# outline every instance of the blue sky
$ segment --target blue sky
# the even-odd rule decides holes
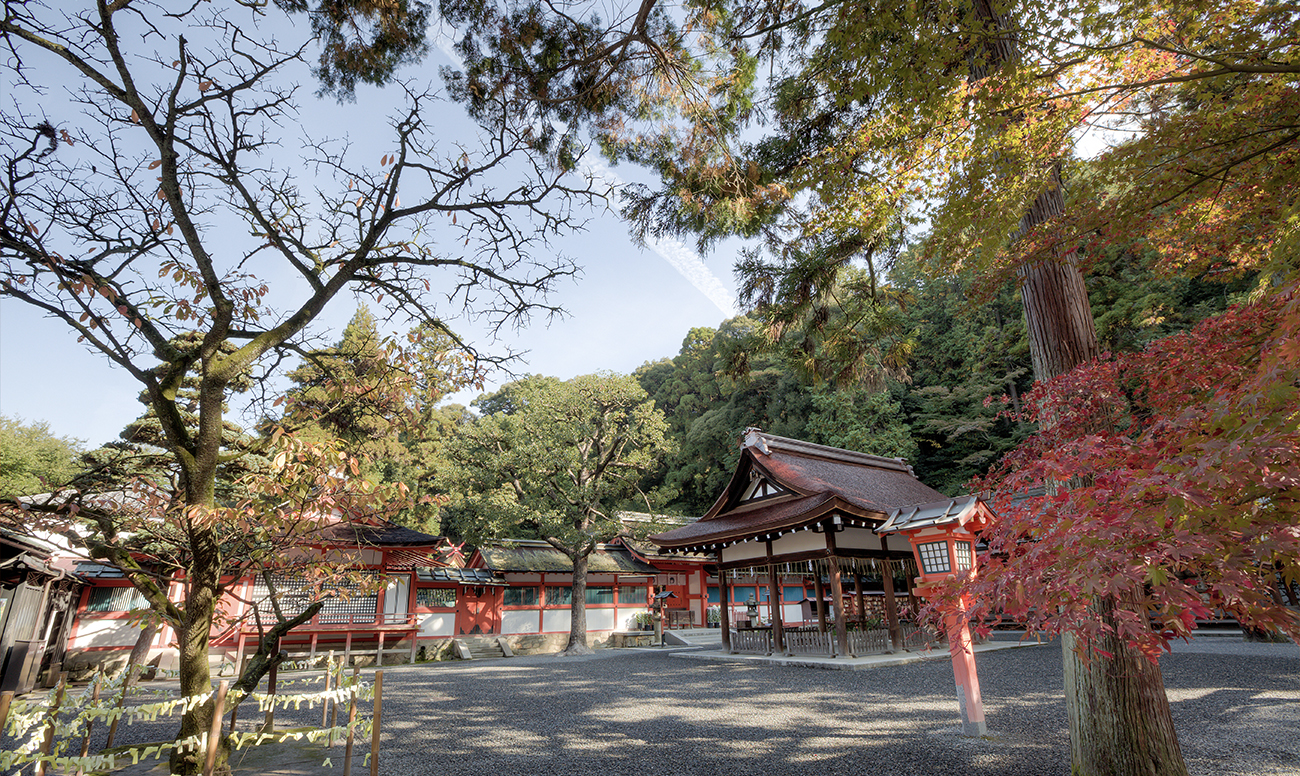
[[[452,324],[478,347],[497,352],[507,347],[529,353],[512,368],[517,374],[538,373],[565,378],[600,370],[628,373],[644,362],[674,356],[691,327],[715,327],[735,313],[731,269],[735,256],[734,244],[702,258],[678,240],[659,240],[646,247],[635,246],[624,223],[612,212],[591,212],[587,231],[563,238],[556,247],[582,265],[583,273],[575,282],[563,284],[552,298],[565,308],[569,316],[549,323],[535,321],[493,343],[467,323]],[[0,299],[0,415],[48,422],[56,435],[76,437],[93,447],[111,439],[144,408],[137,401],[141,386],[106,360],[78,344],[72,331],[18,302]],[[376,89],[358,95],[358,103],[344,108],[306,96],[303,118],[304,125],[327,126],[353,137],[369,137],[376,117],[384,116],[392,95]],[[335,340],[358,303],[343,295],[334,300],[321,321]],[[611,182],[637,177],[639,171],[622,168],[610,169],[598,160],[589,160],[596,173]],[[446,47],[435,47],[426,72],[450,61]],[[408,328],[403,321],[390,327],[395,332]],[[455,397],[467,403],[472,394]],[[497,375],[497,385],[510,377]]]

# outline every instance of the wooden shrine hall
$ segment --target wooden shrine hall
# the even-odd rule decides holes
[[[917,646],[923,637],[913,625],[900,623],[898,599],[917,575],[913,553],[905,539],[879,535],[874,531],[899,510],[953,500],[919,481],[903,459],[887,458],[780,437],[751,428],[745,432],[740,460],[726,489],[700,520],[650,537],[664,551],[710,553],[716,559],[722,601],[729,601],[727,588],[742,577],[767,577],[767,589],[758,588],[766,617],[755,617],[756,605],[748,605],[749,621],[731,622],[733,607],[721,606],[723,650],[730,653],[813,654],[850,657]],[[864,581],[879,578],[884,598],[874,597],[883,622],[873,622],[864,592]],[[813,576],[814,600],[790,601],[794,594],[803,598],[803,579]],[[815,624],[790,627],[792,621],[806,622],[809,606],[815,613]]]

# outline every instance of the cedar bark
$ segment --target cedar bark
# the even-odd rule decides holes
[[[1066,705],[1071,732],[1071,776],[1186,776],[1186,772],[1159,666],[1113,635],[1105,637],[1084,652],[1071,634],[1062,637]],[[1068,372],[1100,354],[1086,286],[1073,252],[1037,261],[1020,269],[1020,284],[1035,380],[1046,381]],[[984,61],[972,65],[972,78],[979,78],[1019,59],[1019,44],[1009,19],[988,0],[975,0],[974,11],[983,24]],[[1048,183],[1022,217],[1014,239],[1066,211],[1059,164],[1054,167]],[[1098,598],[1092,606],[1103,623],[1114,624],[1115,600]],[[1140,611],[1139,601],[1126,602]]]

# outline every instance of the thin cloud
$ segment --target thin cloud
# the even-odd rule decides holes
[[[737,315],[733,294],[703,261],[699,255],[676,237],[660,237],[650,236],[645,241],[646,247],[669,263],[677,272],[708,299],[728,318]],[[614,191],[611,197],[611,203],[615,208],[623,206],[622,199],[618,192],[625,182],[601,161],[588,161],[585,165],[586,173],[609,184]]]

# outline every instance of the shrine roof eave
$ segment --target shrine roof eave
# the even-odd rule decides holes
[[[697,552],[716,550],[720,547],[763,538],[772,533],[797,530],[813,526],[836,514],[841,516],[842,524],[872,529],[885,520],[886,514],[865,509],[828,492],[790,499],[782,499],[760,507],[737,510],[667,532],[649,537],[662,551]]]

